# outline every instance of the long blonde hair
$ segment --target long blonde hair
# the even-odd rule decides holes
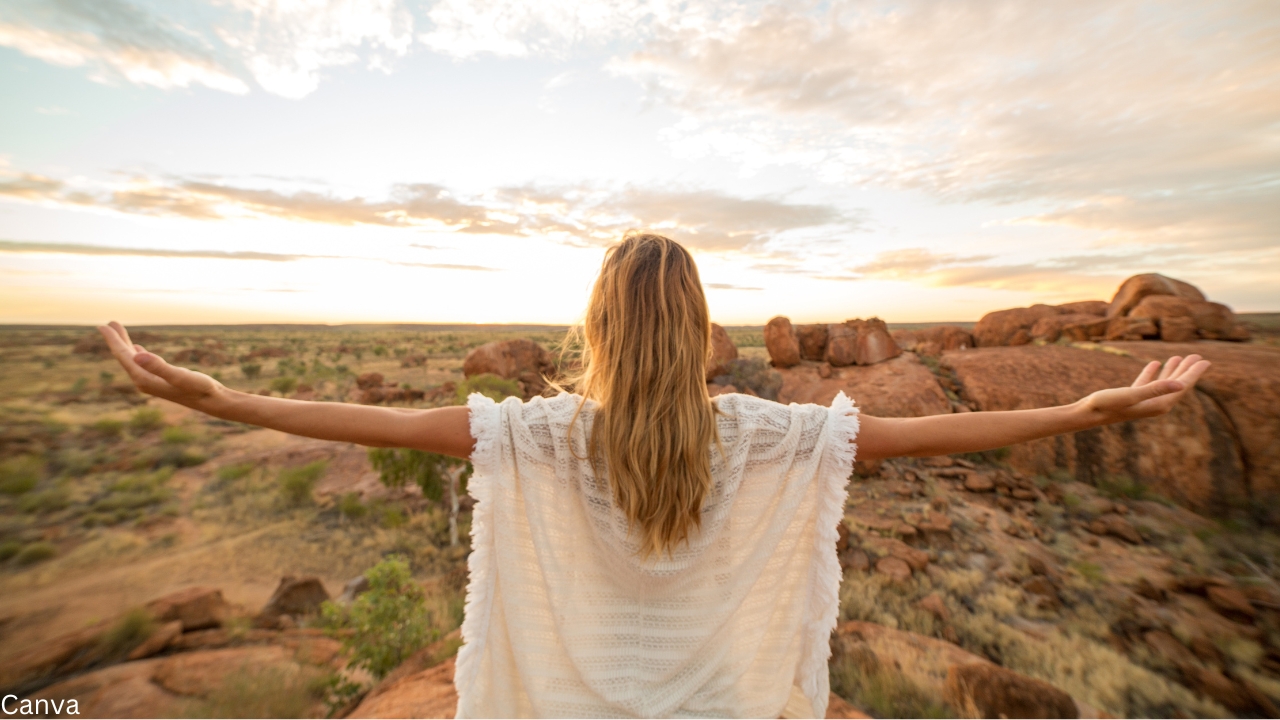
[[[714,409],[705,384],[706,364],[711,353],[709,313],[696,265],[685,247],[661,235],[628,232],[621,243],[608,249],[581,328],[582,369],[574,384],[578,393],[598,404],[588,443],[588,455],[597,467],[603,459],[615,497],[640,539],[640,555],[668,554],[700,524],[702,503],[711,486],[709,446],[718,441]]]

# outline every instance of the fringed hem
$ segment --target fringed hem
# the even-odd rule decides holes
[[[469,576],[461,632],[463,644],[458,653],[455,680],[458,696],[458,716],[462,717],[468,705],[469,690],[474,684],[489,625],[495,579],[492,566],[493,538],[492,485],[500,472],[501,456],[500,436],[501,430],[501,408],[493,400],[474,392],[468,399],[470,414],[470,431],[476,442],[471,458],[474,471],[468,483],[468,491],[476,501],[472,511],[471,552],[468,558]]]
[[[836,627],[842,574],[835,548],[838,537],[838,524],[842,521],[848,493],[847,488],[857,450],[855,442],[859,429],[859,410],[844,393],[839,392],[829,408],[824,462],[818,473],[819,492],[815,538],[816,559],[809,596],[810,603],[804,630],[809,643],[808,653],[802,658],[798,676],[800,688],[809,699],[818,718],[825,715],[829,697],[828,661],[830,657],[830,635]]]

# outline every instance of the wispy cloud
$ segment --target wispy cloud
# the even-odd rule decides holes
[[[406,55],[413,41],[413,18],[400,0],[322,0],[303,2],[288,0],[225,0],[209,13],[211,25],[193,28],[127,0],[8,0],[0,6],[0,44],[56,65],[88,68],[91,79],[104,82],[122,81],[168,89],[200,85],[237,94],[250,91],[246,78],[251,76],[266,91],[288,98],[302,98],[317,89],[324,69],[363,62],[372,69],[387,69],[396,58]]]
[[[760,250],[770,241],[791,232],[824,228],[845,233],[860,230],[862,219],[827,205],[792,203],[780,197],[743,198],[712,190],[657,190],[633,187],[609,188],[586,187],[542,188],[531,186],[503,188],[472,198],[459,198],[440,185],[422,183],[395,185],[386,199],[344,198],[309,191],[285,192],[204,181],[136,177],[114,187],[71,186],[64,181],[30,173],[18,173],[0,184],[0,195],[24,201],[106,209],[129,214],[172,216],[205,221],[236,217],[268,217],[343,226],[425,227],[442,231],[513,236],[540,236],[581,246],[612,243],[626,229],[640,227],[677,234],[688,247],[715,252]]]
[[[756,287],[742,286],[723,283],[704,283],[704,286],[709,289],[722,290],[745,291],[762,291],[764,288]]]

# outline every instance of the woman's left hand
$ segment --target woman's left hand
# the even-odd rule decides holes
[[[1191,389],[1212,363],[1195,354],[1184,357],[1173,356],[1163,366],[1157,361],[1149,362],[1130,387],[1108,389],[1095,392],[1079,401],[1080,406],[1096,424],[1105,424],[1156,416],[1166,413]]]

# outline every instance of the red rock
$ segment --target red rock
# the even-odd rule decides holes
[[[1061,314],[1059,309],[1048,305],[1038,304],[1025,308],[1016,308],[991,312],[983,316],[974,327],[973,334],[977,347],[989,347],[1024,344],[1030,340],[1030,329],[1040,318]],[[1024,331],[1021,338],[1017,337],[1019,331]]]
[[[856,364],[857,352],[858,334],[855,328],[847,324],[830,324],[827,329],[827,344],[824,359],[831,367],[842,367]]]
[[[1161,340],[1165,342],[1194,342],[1198,337],[1194,319],[1187,317],[1168,317],[1159,321],[1160,333]]]
[[[361,390],[369,390],[382,387],[384,383],[384,376],[380,373],[372,372],[358,376],[356,380],[357,388]]]
[[[859,549],[851,549],[841,556],[841,565],[842,569],[852,569],[861,572],[867,572],[870,568],[870,560],[866,553]]]
[[[457,696],[454,684],[455,658],[451,657],[441,664],[401,678],[378,693],[371,692],[347,717],[352,718],[453,718],[456,712]]]
[[[163,658],[156,666],[152,676],[152,681],[169,692],[179,695],[209,697],[223,688],[229,676],[238,673],[259,673],[272,668],[295,672],[300,668],[286,653],[284,648],[276,645],[256,645],[176,654]]]
[[[939,325],[915,332],[918,341],[936,344],[940,351],[963,350],[976,346],[972,333],[961,327],[950,325]]]
[[[1229,307],[1223,304],[1214,302],[1193,303],[1191,310],[1192,316],[1201,337],[1207,339],[1224,339],[1230,336],[1237,323],[1235,315]]]
[[[975,473],[971,473],[964,479],[964,486],[965,490],[976,493],[987,492],[992,492],[995,487],[994,480],[988,475]]]
[[[1196,352],[1214,364],[1197,384],[1197,395],[1204,394],[1213,406],[1227,416],[1220,421],[1224,443],[1238,444],[1246,462],[1248,494],[1253,505],[1259,507],[1276,507],[1280,496],[1280,441],[1280,385],[1280,349],[1256,344],[1241,345],[1218,342],[1198,342],[1193,344],[1169,345],[1158,343],[1125,342],[1108,344],[1125,351],[1144,361],[1155,360],[1164,361],[1173,355],[1185,356]],[[1219,414],[1207,414],[1206,419],[1212,422]],[[1280,513],[1271,521],[1280,523]]]
[[[846,325],[853,327],[857,334],[857,342],[855,352],[855,360],[858,365],[873,365],[900,356],[903,352],[896,344],[889,333],[886,325],[881,319],[873,317],[866,320],[856,320],[846,321]]]
[[[800,347],[798,338],[788,318],[779,316],[769,320],[764,329],[764,341],[773,365],[779,368],[788,368],[800,363]]]
[[[1107,340],[1115,340],[1136,341],[1151,338],[1159,338],[1159,328],[1155,322],[1146,318],[1133,318],[1122,316],[1116,316],[1109,319],[1105,336]]]
[[[977,711],[977,717],[996,718],[1079,718],[1078,707],[1070,695],[1047,683],[995,665],[968,664],[952,666],[948,671],[944,697],[952,708],[971,708]]]
[[[1206,595],[1209,601],[1219,610],[1227,615],[1238,615],[1250,618],[1255,617],[1256,612],[1249,600],[1240,590],[1234,587],[1208,586],[1206,590]]]
[[[1056,306],[1061,313],[1066,314],[1078,314],[1098,316],[1105,316],[1109,307],[1109,302],[1100,300],[1091,300],[1087,301],[1079,301],[1061,304]]]
[[[182,621],[174,620],[160,626],[145,640],[130,652],[127,658],[129,660],[137,660],[149,657],[162,651],[176,638],[182,633]]]
[[[935,616],[940,621],[944,623],[950,623],[950,612],[939,594],[935,592],[930,594],[923,598],[918,602],[919,607]]]
[[[887,576],[893,581],[897,583],[903,583],[909,580],[912,574],[911,567],[903,560],[896,557],[888,556],[877,561],[875,567],[876,571]]]
[[[1123,539],[1133,544],[1142,544],[1142,539],[1140,535],[1127,520],[1116,515],[1109,514],[1101,517],[1091,523],[1088,527],[1089,531],[1099,535],[1109,535]]]
[[[828,326],[824,324],[797,325],[795,329],[799,344],[801,358],[805,360],[820,361],[824,359],[827,341],[827,332]]]
[[[1028,475],[1047,475],[1062,468],[1086,484],[1096,484],[1114,476],[1125,476],[1199,512],[1222,514],[1249,501],[1250,493],[1244,482],[1244,463],[1228,419],[1209,396],[1198,391],[1185,397],[1166,415],[1013,445],[1007,461],[1016,470]],[[1025,409],[1069,404],[1099,389],[1128,386],[1143,368],[1143,361],[1111,353],[1049,344],[1043,347],[987,348],[944,354],[940,362],[954,371],[966,397],[984,411]],[[1272,433],[1280,433],[1280,418],[1275,418]],[[1126,348],[1149,343],[1119,343]]]
[[[738,350],[723,327],[715,323],[711,323],[711,347],[712,353],[707,365],[706,378],[709,381],[716,377],[727,373],[729,369],[729,363],[739,357]]]
[[[1192,317],[1191,306],[1196,301],[1181,297],[1168,295],[1152,295],[1144,298],[1127,313],[1128,317],[1135,318],[1144,318],[1158,321],[1173,317]]]
[[[1195,664],[1196,658],[1186,647],[1171,634],[1162,630],[1150,630],[1143,634],[1143,638],[1148,646],[1161,658],[1167,663],[1175,667],[1179,667],[1185,664]]]
[[[303,616],[319,612],[321,604],[331,598],[321,580],[314,576],[300,577],[284,576],[260,613],[264,617],[274,618],[281,615]]]
[[[1124,281],[1113,297],[1108,307],[1107,316],[1125,315],[1144,298],[1151,295],[1175,296],[1198,301],[1204,301],[1205,297],[1198,289],[1188,283],[1154,273],[1132,276]]]
[[[184,632],[220,626],[230,614],[230,608],[225,601],[220,590],[206,587],[193,587],[164,596],[147,604],[146,609],[160,622],[180,620]]]
[[[1022,583],[1022,588],[1029,593],[1046,597],[1057,598],[1057,589],[1049,579],[1043,576],[1037,575],[1028,579]]]
[[[464,359],[463,368],[464,375],[468,378],[487,373],[518,381],[521,385],[525,399],[540,395],[547,387],[547,378],[554,376],[555,368],[553,355],[534,341],[522,338],[488,343],[472,350]]]
[[[911,524],[905,523],[898,523],[893,530],[894,534],[904,538],[910,539],[915,537],[918,533],[917,528]]]
[[[950,403],[935,377],[914,355],[902,355],[888,361],[868,366],[833,368],[829,378],[822,378],[814,365],[803,365],[778,371],[783,377],[783,385],[778,394],[778,401],[782,403],[813,403],[828,405],[840,390],[857,402],[862,410],[872,415],[888,417],[910,417],[950,413]]]
[[[1081,314],[1060,314],[1045,316],[1036,321],[1029,331],[1033,338],[1051,342],[1057,341],[1066,327],[1083,328],[1080,332],[1086,337],[1071,337],[1072,340],[1088,340],[1091,332],[1098,337],[1103,337],[1107,324],[1106,319],[1097,316]]]
[[[949,668],[954,665],[990,665],[990,661],[961,649],[951,642],[861,621],[852,621],[841,624],[831,636],[832,662],[854,661],[865,671],[872,672],[879,668],[898,673],[933,697],[942,697]]]
[[[901,329],[891,330],[891,336],[898,345],[905,351],[914,351],[920,341],[916,331]]]
[[[825,718],[829,719],[862,720],[870,720],[870,716],[851,705],[842,698],[834,693],[829,693],[828,705]]]
[[[120,664],[74,677],[47,687],[31,695],[32,699],[41,698],[64,701],[68,706],[71,699],[77,700],[79,715],[70,717],[111,718],[154,718],[191,716],[190,701],[168,692],[151,682],[151,675],[159,659],[152,659]]]

